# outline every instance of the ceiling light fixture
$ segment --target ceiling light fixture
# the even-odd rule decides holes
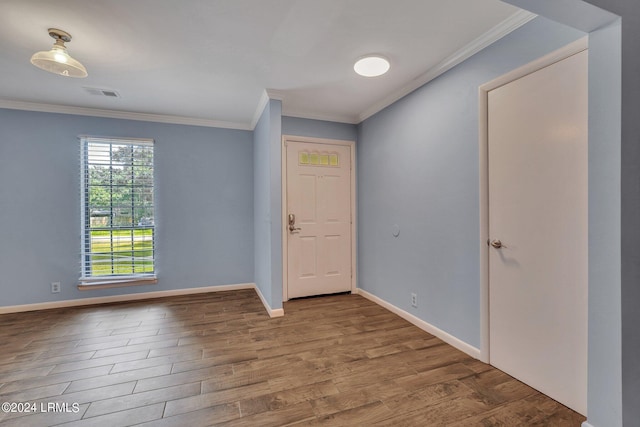
[[[31,63],[37,67],[46,71],[68,77],[85,78],[88,74],[85,67],[78,61],[70,56],[67,52],[64,42],[70,42],[72,37],[69,33],[51,27],[48,31],[50,36],[54,38],[55,42],[51,50],[47,51],[41,51],[34,54],[31,58]]]
[[[390,66],[389,61],[385,58],[381,56],[377,55],[368,55],[358,60],[354,65],[354,69],[356,73],[362,76],[367,77],[376,77],[385,74],[389,70]]]

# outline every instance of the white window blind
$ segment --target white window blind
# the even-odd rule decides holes
[[[154,174],[153,169],[154,146],[152,140],[120,139],[81,137],[81,205],[82,231],[81,272],[80,279],[81,285],[99,285],[123,283],[155,278]]]

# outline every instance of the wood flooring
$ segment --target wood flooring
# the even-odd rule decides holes
[[[0,315],[0,402],[29,403],[32,412],[0,412],[0,426],[156,426],[364,426],[579,426],[585,418],[502,372],[473,359],[377,305],[357,295],[338,295],[285,302],[285,317],[270,319],[253,289],[111,304]]]

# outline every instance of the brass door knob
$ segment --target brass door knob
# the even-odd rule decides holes
[[[500,240],[494,239],[495,240],[492,240],[488,243],[494,248],[499,249],[505,247]]]

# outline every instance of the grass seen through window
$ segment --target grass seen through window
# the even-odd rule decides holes
[[[150,273],[154,271],[153,254],[153,228],[140,228],[136,229],[91,230],[91,256],[92,276],[104,275],[144,273]]]

